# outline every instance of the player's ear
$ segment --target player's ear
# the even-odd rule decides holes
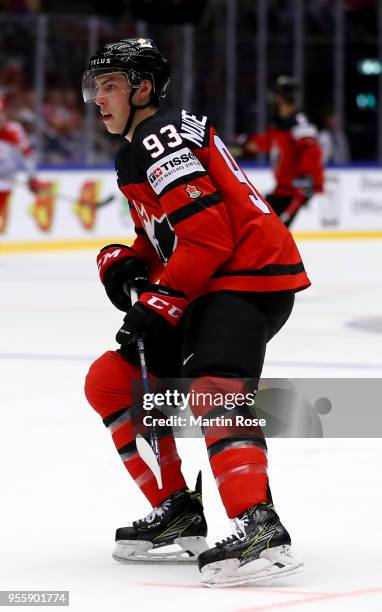
[[[138,96],[141,100],[141,102],[143,102],[147,101],[150,97],[152,90],[153,87],[151,81],[148,79],[143,79],[140,84],[138,91],[137,89]]]

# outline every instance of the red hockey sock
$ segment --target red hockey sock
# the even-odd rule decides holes
[[[116,447],[125,466],[143,493],[153,506],[157,506],[167,497],[171,495],[176,491],[187,486],[181,471],[181,461],[176,448],[174,437],[167,437],[160,440],[160,451],[163,488],[159,489],[154,475],[141,458],[137,452],[135,440],[135,432],[131,421],[132,383],[140,379],[140,370],[123,358],[120,353],[113,351],[108,351],[93,363],[86,378],[85,387],[85,394],[90,404],[101,416],[105,425],[109,429]]]
[[[203,416],[209,419],[219,416],[223,416],[233,420],[234,425],[214,424],[204,428],[204,432],[210,463],[220,495],[229,518],[233,518],[255,504],[267,501],[268,497],[268,485],[266,443],[260,427],[239,427],[235,425],[237,415],[245,413],[245,406],[229,410],[217,408],[217,398],[224,397],[224,404],[231,405],[233,394],[246,394],[242,380],[207,376],[196,379],[189,390],[195,392],[190,396],[196,398],[196,393],[200,394],[198,399],[193,401],[191,407],[195,416]],[[252,416],[248,411],[247,416]]]

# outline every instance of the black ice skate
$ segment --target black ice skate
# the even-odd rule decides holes
[[[205,537],[207,533],[207,526],[203,511],[201,489],[201,473],[199,473],[196,485],[195,491],[185,490],[178,491],[161,503],[159,507],[154,507],[151,513],[144,518],[136,521],[130,526],[117,529],[116,534],[116,544],[112,557],[118,561],[129,562],[196,562],[199,554],[208,548]]]
[[[296,573],[304,565],[292,556],[290,549],[291,540],[288,533],[281,523],[271,502],[254,505],[234,519],[234,534],[220,542],[216,543],[216,547],[205,551],[199,556],[198,561],[202,582],[205,586],[212,587],[218,586],[223,587],[251,584],[262,582]]]

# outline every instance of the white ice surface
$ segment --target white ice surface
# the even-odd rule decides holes
[[[0,589],[70,589],[70,611],[120,611],[159,612],[163,610],[241,612],[279,609],[358,612],[382,610],[382,504],[381,483],[382,447],[380,439],[337,440],[270,440],[270,477],[275,500],[283,521],[292,534],[295,553],[305,561],[305,571],[268,587],[209,590],[200,587],[197,568],[119,565],[111,557],[115,528],[147,513],[151,508],[132,484],[99,417],[88,406],[82,392],[84,377],[93,358],[114,346],[113,338],[122,316],[109,305],[98,282],[93,253],[0,255],[0,395],[1,417],[0,440]],[[263,375],[270,377],[380,377],[382,373],[382,334],[347,327],[349,320],[381,316],[382,292],[382,241],[304,242],[299,245],[314,287],[298,295],[294,313],[283,331],[270,343]],[[183,440],[179,443],[185,473],[191,486],[199,466],[203,467],[205,508],[210,527],[209,543],[228,534],[230,529],[211,476],[202,440]]]

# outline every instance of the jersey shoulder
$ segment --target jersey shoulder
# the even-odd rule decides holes
[[[169,112],[160,111],[142,123],[137,129],[133,139],[133,144],[138,148],[156,153],[158,157],[167,151],[172,150],[179,146],[187,146],[191,148],[201,148],[207,145],[209,141],[209,133],[211,124],[207,116],[201,114],[197,115],[185,109]],[[157,143],[159,139],[161,146]],[[158,151],[154,151],[157,147]]]
[[[203,144],[208,137],[205,133],[207,129],[207,118],[197,117],[185,111],[175,112],[164,112],[160,111],[139,125],[133,136],[131,157],[132,162],[139,167],[139,171],[145,174],[146,178],[157,195],[161,195],[163,191],[172,188],[181,180],[196,174],[205,174],[205,170],[198,159],[194,151],[195,147],[203,147]],[[191,130],[189,125],[192,121],[195,127]]]

